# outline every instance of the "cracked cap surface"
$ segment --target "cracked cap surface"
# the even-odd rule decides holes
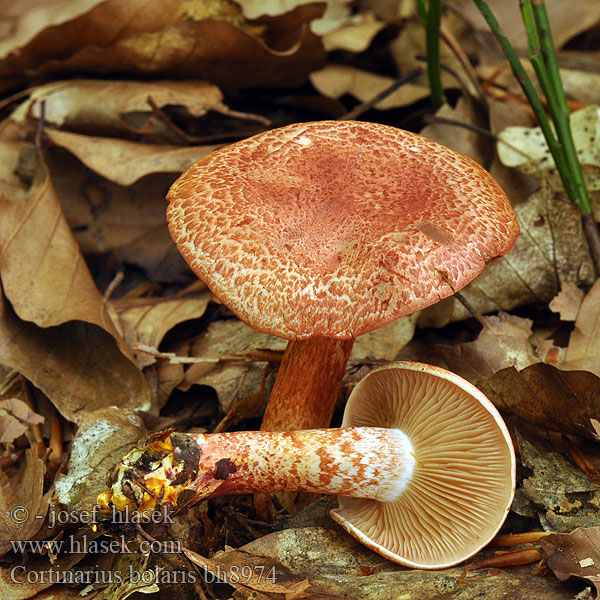
[[[455,293],[477,276],[491,259],[507,253],[520,233],[516,218],[501,186],[479,165],[468,158],[416,134],[380,124],[348,121],[324,121],[295,124],[262,133],[224,148],[193,164],[170,188],[167,214],[171,236],[191,268],[218,298],[254,329],[289,339],[305,339],[315,336],[349,339],[428,306]]]

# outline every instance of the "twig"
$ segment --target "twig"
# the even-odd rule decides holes
[[[46,101],[42,100],[40,104],[40,117],[37,126],[35,136],[35,145],[38,150],[41,150],[42,142],[43,130],[45,126],[46,118]]]
[[[189,142],[190,140],[188,135],[179,127],[171,119],[155,102],[153,98],[149,95],[146,100],[156,118],[160,121],[182,142]]]
[[[124,278],[124,270],[121,268],[116,274],[107,287],[103,295],[103,301],[106,302],[111,298],[115,290],[120,284]]]
[[[468,75],[473,87],[477,93],[478,99],[481,104],[487,107],[487,99],[484,91],[479,81],[479,78],[475,70],[468,57],[456,39],[453,33],[446,23],[445,19],[442,18],[440,32],[443,39],[461,64]]]
[[[516,146],[498,137],[497,135],[486,129],[472,124],[453,119],[442,117],[435,115],[424,115],[424,121],[429,124],[436,123],[465,128],[488,138],[495,142],[506,146],[516,153],[527,159],[531,159],[531,156]]]
[[[378,103],[390,95],[403,85],[415,79],[422,74],[422,69],[415,69],[409,73],[404,77],[399,78],[371,99],[360,104],[350,111],[337,119],[338,120],[353,120],[365,112],[371,109]]]

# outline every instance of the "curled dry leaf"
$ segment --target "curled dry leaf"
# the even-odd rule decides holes
[[[265,374],[265,360],[247,361],[224,360],[220,362],[210,362],[193,364],[187,369],[180,389],[187,390],[193,384],[208,385],[216,390],[223,411],[227,413],[235,402],[254,395],[259,388]],[[288,341],[256,331],[237,319],[213,322],[206,332],[200,335],[192,344],[190,355],[197,358],[216,358],[229,355],[247,354],[256,349],[284,352]],[[357,338],[350,357],[349,365],[377,360],[393,360],[406,343],[412,338],[418,313],[396,320],[379,329],[375,330]]]
[[[266,124],[264,117],[230,110],[223,102],[223,94],[215,84],[202,81],[108,81],[85,79],[76,79],[45,84],[34,88],[29,98],[15,109],[10,118],[17,124],[24,124],[29,118],[39,120],[43,101],[45,123],[58,127],[97,135],[132,136],[146,135],[165,138],[171,141],[183,141],[172,131],[167,129],[154,117],[152,104],[159,109],[179,108],[183,112],[181,116],[202,117],[211,111],[226,116],[246,119]]]
[[[0,521],[0,556],[4,554],[11,549],[11,541],[31,539],[41,528],[48,509],[51,492],[43,494],[45,465],[43,460],[34,454],[33,450],[29,449],[26,453],[24,461],[18,467],[18,474],[10,478],[4,471],[0,470],[0,511],[3,517]]]
[[[354,344],[350,357],[350,363],[355,364],[372,360],[383,360],[390,361],[394,360],[400,351],[413,337],[419,312],[417,312],[389,323],[380,328],[357,337]]]
[[[512,367],[500,370],[486,381],[480,381],[477,385],[500,410],[507,411],[540,428],[595,439],[595,433],[589,419],[596,418],[600,413],[600,378],[594,374],[586,371],[564,371],[546,363],[536,363],[520,371]]]
[[[88,167],[100,175],[122,186],[129,186],[148,174],[155,173],[181,173],[192,164],[220,147],[214,146],[185,147],[169,145],[146,144],[111,138],[95,137],[53,130],[46,130],[46,135],[56,144],[66,149],[73,154]]]
[[[237,25],[246,27],[250,33],[260,34],[263,28],[246,24],[235,4],[225,2],[187,3],[180,0],[166,0],[159,5],[145,0],[89,0],[82,2],[78,0],[65,0],[50,11],[45,4],[25,3],[25,10],[21,11],[15,7],[11,9],[13,22],[12,35],[7,35],[0,47],[0,57],[12,59],[5,60],[0,75],[24,77],[26,71],[36,68],[48,60],[59,60],[73,55],[87,47],[105,48],[122,40],[148,32],[158,32],[178,21],[188,18],[208,18],[219,15]],[[81,31],[87,31],[85,36],[80,35]],[[7,80],[4,85],[12,85]]]
[[[179,388],[186,390],[193,384],[207,385],[216,390],[222,410],[227,412],[234,402],[252,394],[258,390],[264,375],[265,361],[255,362],[227,360],[215,363],[199,363],[191,365],[185,372],[185,377]],[[200,335],[192,344],[190,355],[196,357],[216,358],[234,354],[244,354],[254,349],[278,350],[283,351],[288,341],[264,333],[258,332],[236,319],[224,321],[218,321],[211,324],[206,332]]]
[[[366,50],[375,35],[386,25],[384,21],[379,21],[371,11],[366,10],[353,14],[351,7],[351,0],[323,0],[326,6],[323,15],[310,22],[310,28],[313,33],[321,37],[326,51],[339,50],[346,50],[354,52],[361,52]],[[237,0],[245,16],[249,19],[256,19],[264,15],[273,16],[282,15],[295,9],[299,6],[309,4],[314,0]]]
[[[580,285],[591,284],[594,280],[594,271],[587,244],[583,233],[579,211],[562,196],[554,193],[547,187],[542,186],[526,203],[514,208],[522,231],[511,251],[505,256],[490,263],[479,277],[461,291],[462,295],[476,311],[482,314],[498,310],[509,310],[520,305],[549,302],[558,292],[561,285],[570,282]],[[472,316],[456,298],[449,298],[421,312],[418,325],[440,327],[451,321],[459,320]]]
[[[210,559],[204,557],[189,549],[184,549],[185,556],[197,566],[218,578],[219,573],[231,573],[240,571],[249,575],[231,582],[232,586],[238,589],[259,592],[259,596],[251,596],[265,599],[272,598],[271,594],[285,594],[286,600],[290,594],[290,600],[295,597],[291,595],[299,584],[306,592],[310,587],[308,581],[291,573],[289,569],[280,563],[263,556],[257,556],[241,551],[231,550],[223,553],[219,553]],[[306,596],[301,595],[296,597],[302,598]]]
[[[594,585],[598,597],[600,593],[600,527],[589,527],[587,528],[578,528],[570,533],[558,533],[547,536],[540,540],[540,544],[547,556],[547,564],[561,582],[573,577],[581,578]]]
[[[540,128],[509,127],[499,134],[498,155],[504,165],[514,167],[527,174],[533,175],[548,182],[555,191],[563,191],[563,186],[554,162]],[[587,185],[589,192],[600,192],[600,110],[598,106],[593,105],[571,113],[570,118],[573,139],[579,159],[583,167]]]
[[[0,443],[10,444],[17,438],[28,430],[31,425],[38,425],[44,422],[44,417],[36,413],[24,402],[16,398],[8,398],[10,399],[0,400]]]
[[[546,3],[550,22],[552,26],[552,34],[556,47],[559,48],[570,39],[580,33],[595,26],[600,18],[600,5],[594,0],[581,0],[575,3],[566,3],[561,0],[547,0]],[[500,24],[501,28],[516,48],[527,49],[527,39],[520,12],[513,5],[502,0],[488,0],[488,4]],[[458,0],[452,4],[465,17],[469,20],[478,31],[489,33],[489,28],[474,3],[470,0]]]
[[[19,317],[43,327],[51,327],[75,320],[83,321],[99,326],[114,337],[125,355],[129,355],[129,350],[118,333],[108,313],[83,257],[67,223],[55,194],[50,175],[45,165],[40,163],[28,202],[21,202],[4,197],[0,198],[0,210],[2,217],[0,224],[0,270],[4,292]]]
[[[561,287],[561,291],[553,298],[549,304],[550,310],[559,314],[562,321],[575,321],[585,294],[581,288],[571,282],[567,282]]]
[[[165,212],[166,205],[165,196],[175,175],[150,175],[128,187],[123,187],[101,178],[93,176],[78,160],[64,150],[58,148],[48,154],[47,159],[52,175],[52,179],[68,222],[82,251],[86,254],[98,254],[110,252],[120,260],[144,268],[149,279],[162,282],[189,281],[190,271],[173,243],[167,230]]]
[[[326,51],[343,50],[358,53],[367,50],[373,39],[386,25],[384,22],[378,20],[374,14],[370,12],[363,12],[358,14],[346,16],[345,18],[338,20],[337,26],[333,28],[326,18],[327,14],[326,12],[321,20],[322,26],[318,21],[311,27],[312,31],[322,36],[323,45]]]
[[[106,489],[106,473],[147,432],[142,419],[131,410],[109,406],[99,410],[86,413],[79,423],[76,435],[73,440],[68,472],[59,476],[56,481],[55,486],[58,501],[70,509],[85,510],[92,510],[100,493]]]
[[[400,74],[404,75],[417,68],[423,68],[424,64],[422,58],[426,53],[426,44],[425,29],[419,17],[416,15],[404,24],[399,34],[389,47],[392,58],[396,64]],[[453,70],[442,69],[441,76],[442,84],[445,89],[452,88],[460,88],[463,83],[471,94],[476,98],[477,92],[469,75],[465,70],[464,66],[450,47],[443,42],[440,46],[440,53],[441,63]],[[426,74],[424,72],[416,82],[428,87]],[[454,32],[459,28],[455,27]],[[457,74],[458,78],[453,73]]]
[[[465,125],[463,126],[450,125],[444,122],[434,122],[426,126],[420,133],[429,139],[446,146],[474,160],[483,166],[488,165],[493,158],[493,151],[488,139],[469,127],[487,128],[487,122],[481,110],[475,102],[460,98],[455,107],[445,104],[436,112],[435,118],[446,119]]]
[[[211,558],[211,568],[222,565],[221,570],[227,572],[235,564],[262,564],[275,567],[275,572],[283,577],[275,583],[289,582],[291,590],[307,581],[306,597],[333,600],[344,598],[359,598],[365,600],[394,600],[405,597],[414,600],[431,600],[433,590],[443,590],[444,598],[464,594],[466,599],[478,597],[494,600],[509,598],[516,600],[567,600],[572,596],[562,592],[544,578],[533,576],[529,568],[517,568],[495,571],[493,577],[475,577],[463,585],[457,582],[464,573],[464,566],[435,571],[427,571],[406,569],[389,562],[362,546],[350,536],[337,529],[302,526],[268,534],[236,550],[230,549]],[[258,583],[254,577],[248,586],[258,590]],[[262,584],[268,586],[263,577]]]
[[[151,555],[148,553],[131,552],[118,554],[112,566],[109,585],[94,596],[94,600],[125,600],[136,593],[143,594],[154,594],[160,591],[157,579],[158,570],[149,570],[148,565]],[[169,597],[173,597],[172,592]]]
[[[287,85],[301,83],[308,73],[323,62],[325,53],[318,37],[311,33],[308,27],[310,21],[322,13],[324,7],[313,4],[302,6],[280,17],[265,20],[265,24],[252,24],[244,19],[237,4],[223,0],[203,1],[168,0],[159,4],[142,0],[107,0],[89,11],[41,33],[16,51],[11,60],[0,72],[8,89],[29,77],[55,78],[72,73],[91,72],[108,75],[127,74],[198,78],[230,87],[243,87],[261,85]],[[81,31],[89,32],[86,36],[79,35]]]
[[[311,83],[322,94],[328,97],[337,99],[346,94],[350,94],[362,102],[370,100],[393,83],[395,79],[366,71],[347,65],[330,64],[321,69],[310,74]],[[429,96],[430,92],[426,86],[412,83],[407,83],[387,96],[374,106],[379,110],[385,110],[408,105]]]
[[[176,325],[184,321],[200,318],[204,313],[213,296],[210,292],[206,291],[196,296],[186,296],[182,298],[124,298],[111,301],[110,306],[115,313],[121,330],[127,342],[132,349],[136,358],[136,363],[140,369],[154,363],[157,359],[146,353],[135,352],[136,347],[141,344],[158,348],[165,334]]]
[[[600,280],[598,280],[581,302],[575,321],[575,328],[571,334],[566,351],[565,361],[559,367],[567,370],[584,369],[593,373],[600,377]]]
[[[531,340],[533,321],[501,312],[496,316],[484,317],[486,325],[474,342],[463,343],[452,346],[440,345],[435,347],[435,354],[442,358],[450,370],[465,378],[473,383],[490,378],[503,368],[514,367],[519,370],[540,361]]]
[[[591,481],[565,457],[555,452],[548,452],[517,435],[517,439],[521,452],[521,461],[523,466],[531,470],[532,475],[523,479],[522,488],[525,495],[535,506],[544,529],[551,531],[566,531],[576,527],[585,527],[596,524],[600,516],[600,485]]]
[[[113,337],[98,327],[81,321],[72,321],[59,326],[43,329],[19,319],[5,299],[0,297],[0,363],[18,371],[46,394],[66,420],[78,422],[89,412],[109,406],[118,406],[142,410],[150,410],[150,391],[145,378],[136,366],[120,352]]]

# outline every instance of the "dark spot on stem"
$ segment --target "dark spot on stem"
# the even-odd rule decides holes
[[[171,483],[172,486],[183,484],[196,478],[198,474],[201,451],[195,440],[191,437],[182,433],[173,433],[171,436],[171,442],[174,448],[173,455],[173,462],[174,466],[182,465],[182,469],[175,479]]]
[[[223,458],[215,463],[215,467],[214,478],[217,480],[226,480],[231,473],[235,473],[237,470],[235,463],[229,458]]]

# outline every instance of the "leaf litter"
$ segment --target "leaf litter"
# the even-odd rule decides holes
[[[598,287],[577,211],[564,201],[529,113],[470,2],[460,2],[444,15],[443,82],[451,102],[426,124],[418,114],[429,102],[424,74],[365,109],[377,93],[422,64],[425,37],[413,3],[374,0],[366,3],[282,1],[173,0],[161,5],[140,0],[66,0],[54,6],[33,0],[8,3],[0,12],[12,25],[0,39],[0,111],[0,277],[3,285],[0,318],[0,499],[3,514],[22,504],[30,516],[21,523],[0,519],[0,597],[69,599],[84,596],[114,600],[145,592],[155,597],[324,598],[416,598],[573,598],[575,590],[558,583],[572,576],[598,588],[598,505],[600,345]],[[516,533],[541,528],[554,533],[539,542],[557,579],[539,574],[536,566],[454,568],[439,572],[407,571],[367,550],[332,524],[327,515],[335,500],[318,500],[296,515],[283,516],[270,526],[257,522],[248,497],[214,499],[153,527],[101,531],[81,516],[92,509],[111,466],[146,433],[172,425],[197,432],[257,427],[287,342],[255,331],[232,316],[207,290],[186,288],[194,279],[168,237],[164,195],[179,172],[220,146],[277,125],[339,116],[358,108],[358,117],[413,128],[472,157],[496,174],[514,202],[522,233],[513,250],[462,292],[469,309],[453,298],[357,339],[338,401],[340,409],[353,385],[375,365],[401,357],[442,363],[479,386],[505,414],[520,450],[518,494],[505,530]],[[596,55],[587,50],[560,52],[569,100],[586,107],[572,116],[576,141],[592,191],[598,180],[597,139],[600,78],[585,59]],[[572,7],[548,1],[555,41],[583,48],[597,28],[600,12],[591,0]],[[518,11],[496,0],[490,3],[513,40],[524,46]],[[28,571],[68,574],[72,582],[15,581],[13,568],[26,562]],[[142,540],[184,542],[177,553],[142,551]],[[14,551],[13,540],[44,542],[28,554]],[[219,573],[243,572],[247,580],[217,584]],[[62,509],[75,518],[50,527],[51,516]],[[54,541],[84,544],[73,551],[54,551]],[[196,575],[179,586],[168,579],[176,572]],[[84,545],[101,540],[118,544],[106,551]],[[473,559],[473,567],[494,556],[487,548]],[[485,314],[480,334],[469,310]],[[497,160],[493,143],[482,129],[499,136]],[[258,577],[257,566],[273,572],[276,578]],[[112,581],[85,581],[102,572]],[[465,64],[465,57],[478,63],[476,72]],[[59,445],[60,464],[49,460]]]

